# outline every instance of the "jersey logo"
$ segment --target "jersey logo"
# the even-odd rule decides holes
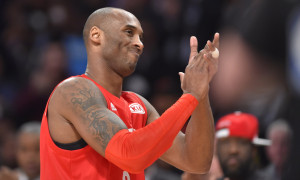
[[[137,103],[133,103],[129,105],[129,106],[131,113],[141,114],[145,114],[145,111],[141,105]]]
[[[111,105],[111,110],[116,111],[118,110],[116,108],[111,102],[110,107]]]

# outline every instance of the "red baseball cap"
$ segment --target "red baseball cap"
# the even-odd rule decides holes
[[[246,113],[243,113],[239,111],[236,111],[236,112],[226,115],[219,119],[219,120],[216,125],[216,137],[218,138],[233,137],[238,137],[248,139],[254,144],[257,145],[262,145],[266,146],[271,145],[271,140],[264,139],[258,138],[258,121],[256,117],[254,115]]]

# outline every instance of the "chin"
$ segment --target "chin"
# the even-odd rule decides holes
[[[121,69],[120,68],[121,72],[120,74],[124,77],[126,77],[132,74],[132,72],[133,74],[135,70],[137,65],[138,59],[139,58],[127,58],[126,63],[121,66],[125,66]]]
[[[137,65],[137,61],[134,62],[130,63],[129,64],[128,71],[129,71],[131,75],[135,70]]]
[[[122,73],[122,76],[125,77],[129,76],[134,73],[135,69],[135,66],[134,68],[130,68],[127,70],[123,72],[125,73]]]

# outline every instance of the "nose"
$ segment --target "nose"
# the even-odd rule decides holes
[[[137,35],[136,35],[134,39],[134,46],[136,47],[142,52],[144,47],[143,42],[142,42],[140,37]]]
[[[235,154],[238,153],[239,149],[238,151],[239,148],[237,143],[235,142],[231,142],[230,145],[229,150],[231,154]]]

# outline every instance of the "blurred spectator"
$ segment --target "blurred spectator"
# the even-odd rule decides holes
[[[39,141],[40,133],[40,125],[42,125],[38,122],[30,122],[23,124],[18,133],[17,146],[17,160],[19,168],[17,169],[19,180],[35,180],[39,179],[40,167]]]
[[[268,140],[258,138],[258,119],[254,116],[250,114],[237,111],[233,113],[225,115],[219,119],[216,125],[216,140],[215,149],[216,153],[213,160],[211,169],[209,173],[205,175],[187,173],[185,172],[182,176],[182,180],[252,180],[265,180],[264,174],[259,170],[258,165],[256,161],[258,155],[257,152],[257,145],[270,145],[271,142]]]
[[[295,7],[291,13],[290,13],[287,26],[288,42],[288,70],[289,84],[290,84],[297,95],[300,96],[300,81],[299,83],[300,75],[300,51],[299,53],[300,45],[300,3],[299,1],[298,6],[295,6]]]
[[[285,120],[277,120],[270,124],[270,125],[267,130],[267,137],[272,141],[271,145],[267,147],[267,154],[270,161],[270,165],[264,170],[264,174],[266,175],[266,180],[281,180],[282,178],[282,172],[285,167],[286,163],[288,159],[288,155],[290,154],[291,143],[292,139],[292,133],[291,129]]]
[[[6,166],[10,168],[14,168],[17,166],[16,157],[16,148],[15,144],[16,138],[14,125],[12,119],[6,118],[0,118],[0,166]]]
[[[294,134],[293,142],[300,137],[299,131],[300,105],[299,95],[295,94],[288,82],[287,73],[289,70],[287,64],[287,29],[286,29],[289,16],[295,7],[296,1],[267,0],[259,1],[244,0],[242,1],[233,1],[230,7],[224,13],[222,24],[220,46],[220,58],[219,71],[216,76],[212,85],[211,91],[212,95],[212,104],[216,118],[220,117],[237,109],[254,114],[259,120],[260,126],[259,135],[265,137],[266,129],[273,120],[280,118],[286,119],[293,129]],[[284,173],[283,178],[290,179],[300,179],[299,165],[300,159],[299,153],[300,146],[295,142],[291,153],[293,157],[288,163],[291,171]],[[262,166],[267,165],[266,155],[259,150],[263,161]]]
[[[287,47],[286,28],[288,16],[292,9],[293,5],[290,1],[273,0],[255,1],[243,0],[245,1],[236,1],[226,12],[224,18],[221,32],[222,36],[220,46],[220,50],[222,53],[220,57],[220,67],[212,89],[214,107],[221,115],[232,111],[237,108],[256,115],[260,121],[261,129],[264,132],[266,128],[272,120],[287,115],[287,106],[293,97],[287,83],[286,70]]]
[[[66,71],[67,63],[67,57],[64,48],[62,44],[58,42],[51,42],[45,46],[41,53],[39,60],[35,68],[30,76],[29,82],[19,92],[16,98],[14,109],[15,114],[17,121],[18,119],[17,126],[32,119],[41,119],[43,112],[43,108],[47,102],[49,96],[51,92],[55,85],[67,77]]]
[[[256,145],[269,145],[270,141],[263,139],[258,138],[258,121],[256,117],[248,113],[234,112],[234,113],[226,115],[222,117],[218,121],[216,125],[217,151],[217,153],[221,167],[225,177],[229,178],[231,180],[265,180],[264,176],[257,169],[257,164],[256,166],[255,161],[257,154]]]
[[[6,166],[2,166],[0,170],[0,180],[38,180],[39,178],[39,168],[40,164],[39,149],[40,123],[36,122],[29,122],[24,124],[23,124],[19,130],[17,136],[16,146],[18,167],[17,168],[13,170]]]
[[[300,106],[300,83],[299,79],[300,75],[300,58],[299,49],[300,45],[299,40],[300,36],[299,32],[300,22],[300,1],[295,1],[298,3],[294,5],[293,11],[289,15],[289,19],[287,28],[288,42],[288,58],[289,56],[288,66],[289,84],[292,90],[296,95],[293,99],[293,101],[288,108],[290,108],[290,117],[284,117],[287,121],[291,128],[293,133],[293,136],[290,150],[290,154],[287,161],[285,170],[283,169],[282,175],[282,179],[290,180],[291,179],[295,180],[300,179],[300,145],[299,143],[300,133],[299,129],[300,125],[300,110],[299,112]]]

